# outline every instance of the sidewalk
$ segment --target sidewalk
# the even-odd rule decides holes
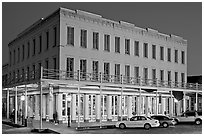
[[[43,121],[42,126],[43,129],[48,129],[56,132],[60,134],[77,134],[82,133],[78,130],[96,129],[106,128],[110,127],[114,127],[114,126],[116,122],[117,121],[109,122],[103,122],[102,121],[101,126],[99,122],[80,122],[80,124],[78,128],[78,123],[71,123],[71,127],[69,127],[68,128],[67,123],[55,125],[54,123]],[[33,129],[39,129],[40,127],[40,121],[38,120],[33,120],[33,126],[32,128],[26,127],[25,127],[18,129],[19,131],[22,130],[26,130],[26,132],[31,131]],[[6,122],[4,121],[11,123],[10,120],[6,119],[2,119],[2,122]]]

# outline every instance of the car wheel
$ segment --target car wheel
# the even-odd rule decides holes
[[[199,125],[203,122],[199,119],[196,119],[195,122],[196,125]]]
[[[126,128],[125,124],[124,123],[120,123],[122,124],[119,124],[119,128],[122,129]]]
[[[161,125],[165,128],[166,128],[170,125],[166,122],[165,122]]]
[[[151,125],[149,124],[145,124],[144,127],[146,130],[150,129],[151,127]]]

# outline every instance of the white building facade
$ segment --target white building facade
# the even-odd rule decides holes
[[[149,28],[145,29],[136,27],[134,24],[122,21],[117,22],[103,18],[102,16],[78,10],[75,11],[63,8],[59,9],[44,19],[39,20],[20,34],[9,45],[9,66],[7,74],[8,79],[4,82],[5,86],[7,102],[7,115],[14,109],[22,109],[26,116],[31,117],[34,115],[36,120],[40,119],[40,108],[42,108],[42,118],[48,121],[53,119],[53,113],[57,112],[59,121],[63,123],[67,123],[69,114],[72,122],[118,121],[122,118],[127,119],[136,114],[140,115],[144,114],[148,116],[154,114],[166,114],[172,116],[180,114],[192,107],[191,98],[187,95],[194,92],[196,96],[202,91],[200,89],[201,85],[192,86],[186,85],[187,77],[187,41],[178,36],[162,34],[155,30]],[[42,80],[42,102],[41,100],[38,82]],[[20,96],[25,94],[26,88],[26,101],[20,100]],[[182,98],[178,100],[175,95],[179,94],[181,91]],[[195,111],[197,106],[195,101]]]

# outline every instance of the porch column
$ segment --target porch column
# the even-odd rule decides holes
[[[159,90],[156,90],[156,116],[158,113],[158,92],[157,91]]]
[[[90,120],[92,121],[93,119],[93,95],[89,95],[91,96],[91,101],[90,99],[91,106],[90,104],[91,108],[90,106],[91,110],[91,114],[90,112],[91,118]]]
[[[195,99],[195,109],[197,112],[198,106],[198,93],[196,91],[195,96],[196,94]]]
[[[138,115],[141,115],[141,110],[142,112],[141,107],[142,100],[141,93],[141,88],[139,88],[139,92],[138,105]]]
[[[132,96],[128,96],[127,106],[127,110],[128,110],[127,112],[128,116],[127,114],[128,120],[132,117]]]
[[[53,86],[50,85],[49,88],[48,102],[48,108],[49,106],[48,110],[49,108],[48,114],[49,112],[48,117],[49,115],[49,120],[53,120]]]
[[[100,95],[96,95],[95,99],[96,97],[96,103],[95,101],[96,110],[95,108],[96,112],[96,122],[100,122],[101,116],[101,99]]]
[[[183,112],[187,111],[186,110],[186,95],[184,91],[183,93]]]
[[[89,95],[88,94],[84,94],[84,122],[89,122]]]
[[[58,118],[59,121],[62,121],[62,93],[59,93],[57,96],[56,100],[57,104],[57,108]]]
[[[164,114],[165,110],[165,98],[162,98],[161,96],[161,113]]]
[[[140,108],[141,102],[141,97],[139,96],[137,96],[136,100],[137,106],[136,104],[137,108],[137,115],[141,115],[141,106]]]
[[[18,111],[17,106],[17,85],[15,88],[15,122],[13,123],[17,124],[17,109]]]
[[[42,102],[42,110],[43,108],[42,117],[44,120],[46,117],[46,95],[41,96],[43,97]]]
[[[174,116],[173,115],[173,104],[172,91],[170,91],[170,103],[169,107],[170,105],[169,112],[170,117]]]
[[[34,95],[35,99],[35,108],[34,106],[35,110],[35,119],[38,120],[39,120],[39,116],[40,118],[39,113],[39,103],[40,105],[39,100],[39,95],[35,94],[37,95]]]
[[[25,114],[24,118],[27,119],[28,113],[28,102],[27,89],[27,85],[25,85]]]
[[[107,97],[107,119],[108,121],[112,121],[112,97],[113,96],[109,95]]]
[[[189,96],[189,106],[188,104],[189,107],[190,112],[191,110],[191,96]]]
[[[71,122],[76,122],[76,94],[72,94],[71,108]],[[58,99],[58,101],[59,101],[59,100]]]
[[[181,114],[180,107],[180,101],[178,101],[177,104],[177,115],[180,115]]]
[[[118,120],[119,122],[122,114],[121,105],[122,107],[121,100],[121,96],[117,96],[117,106],[118,116]]]
[[[149,116],[149,105],[148,98],[150,97],[146,96],[145,99],[145,115],[148,116]]]
[[[9,119],[9,89],[7,89],[7,107],[6,105],[7,109],[7,119]]]

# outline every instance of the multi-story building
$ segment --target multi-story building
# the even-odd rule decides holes
[[[149,28],[145,29],[137,27],[133,24],[122,21],[117,22],[112,20],[106,19],[99,15],[79,10],[71,10],[63,8],[59,9],[47,17],[41,19],[29,27],[17,36],[14,40],[9,43],[9,60],[8,77],[3,89],[7,91],[7,107],[9,106],[8,114],[13,108],[22,109],[24,104],[18,95],[21,96],[26,88],[26,108],[25,113],[29,118],[35,114],[35,119],[39,119],[40,115],[40,93],[39,89],[35,84],[42,80],[42,118],[49,120],[53,120],[53,113],[58,112],[58,121],[67,122],[70,111],[72,122],[80,121],[94,121],[105,120],[109,121],[116,120],[123,118],[129,118],[134,114],[168,114],[172,116],[186,110],[190,104],[188,92],[202,93],[200,89],[201,85],[193,86],[186,85],[187,73],[187,41],[178,36],[163,34],[155,30]],[[178,93],[182,94],[182,100],[176,99]],[[43,70],[39,71],[42,66]]]

